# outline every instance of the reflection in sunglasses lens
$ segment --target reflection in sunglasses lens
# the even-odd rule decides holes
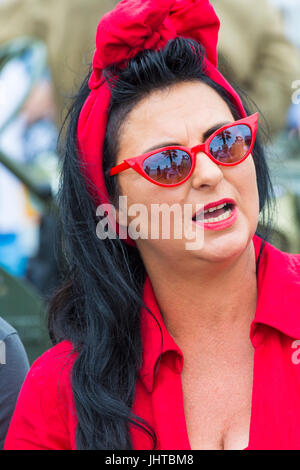
[[[190,156],[185,151],[178,149],[169,149],[164,151],[154,154],[146,159],[143,164],[143,169],[150,178],[160,183],[168,185],[175,184],[185,179],[189,172],[192,164]]]
[[[213,157],[219,161],[223,163],[234,163],[240,160],[247,154],[251,144],[252,136],[251,129],[246,125],[240,124],[242,125],[235,125],[226,129],[222,131],[214,137],[210,144],[210,151]]]

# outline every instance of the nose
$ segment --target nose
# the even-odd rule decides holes
[[[223,177],[223,173],[220,165],[218,165],[214,162],[203,152],[198,152],[196,156],[195,168],[191,176],[191,184],[194,189],[204,188],[206,187],[215,186],[221,181]]]

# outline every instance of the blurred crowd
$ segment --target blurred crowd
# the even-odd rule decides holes
[[[43,185],[49,188],[49,198],[54,202],[57,189],[59,158],[56,145],[59,132],[73,95],[88,72],[93,54],[96,28],[101,16],[116,5],[117,1],[111,0],[0,0],[0,316],[10,320],[14,315],[2,309],[10,302],[1,304],[1,279],[8,279],[14,293],[14,282],[23,282],[24,305],[28,295],[46,296],[59,278],[60,267],[54,255],[54,241],[56,227],[55,216],[43,202],[43,198],[35,197],[27,183],[20,175],[24,174],[33,179],[33,185]],[[250,110],[255,111],[257,105],[268,126],[271,146],[284,141],[284,160],[294,160],[294,165],[300,164],[300,90],[300,40],[300,4],[298,0],[211,0],[221,21],[219,40],[219,66],[223,75],[244,95]],[[300,196],[300,165],[292,169],[295,180],[293,191]],[[295,239],[299,241],[299,226],[295,220]],[[1,393],[1,368],[0,364],[0,397]],[[16,394],[9,398],[13,404]]]

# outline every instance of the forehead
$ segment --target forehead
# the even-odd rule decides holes
[[[188,82],[174,85],[165,89],[154,91],[138,103],[128,115],[122,127],[120,135],[118,161],[129,155],[137,155],[142,153],[147,149],[160,143],[168,141],[181,145],[190,146],[197,145],[203,133],[210,128],[220,122],[233,121],[234,119],[228,105],[216,91],[202,82]]]

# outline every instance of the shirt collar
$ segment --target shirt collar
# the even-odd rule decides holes
[[[160,311],[157,302],[149,276],[147,275],[145,282],[143,298],[144,304],[150,309],[151,313],[143,307],[141,310],[141,332],[143,349],[142,360],[142,366],[140,370],[140,377],[150,393],[153,388],[153,381],[156,368],[159,364],[159,360],[162,360],[163,356],[169,355],[169,363],[175,372],[180,373],[183,366],[183,354],[168,331],[165,325]]]
[[[300,256],[283,252],[263,240],[255,234],[252,239],[255,251],[256,263],[259,259],[257,270],[257,306],[254,319],[251,324],[250,331],[250,338],[254,347],[258,346],[270,328],[265,329],[265,326],[274,328],[293,338],[300,339]],[[167,357],[169,366],[177,373],[181,373],[183,365],[183,354],[169,333],[165,325],[160,311],[157,302],[149,276],[147,275],[144,286],[143,301],[152,313],[152,316],[145,308],[141,308],[141,330],[143,350],[142,357],[142,365],[140,369],[140,377],[149,392],[153,391],[153,380],[159,361]],[[265,246],[261,253],[262,245]]]
[[[300,255],[287,253],[282,251],[255,235],[253,241],[257,260],[262,243],[265,244],[258,267],[257,276],[257,306],[255,316],[251,325],[250,334],[251,339],[254,345],[258,344],[271,327],[293,338],[300,339]],[[262,328],[262,325],[269,327],[268,329]]]

